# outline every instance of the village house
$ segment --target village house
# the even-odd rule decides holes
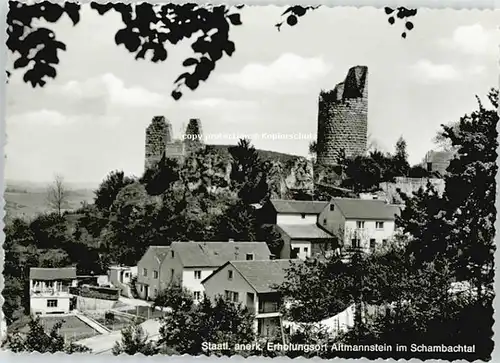
[[[162,247],[161,252],[155,252],[148,250],[138,264],[138,279],[137,279],[139,294],[142,298],[153,299],[160,290],[165,289],[170,283],[177,283],[192,292],[196,301],[203,299],[204,288],[201,282],[216,269],[230,260],[242,260],[271,259],[271,254],[266,242],[230,242],[174,242],[168,247]]]
[[[137,276],[137,267],[125,266],[110,266],[108,269],[108,280],[110,284],[120,290],[121,295],[128,297],[132,297],[131,286],[132,277]]]
[[[371,252],[378,246],[383,245],[394,235],[395,229],[395,219],[401,210],[399,206],[392,205],[380,200],[341,198],[333,198],[328,204],[319,217],[319,225],[333,235],[338,236],[342,240],[344,249],[360,249],[365,252]]]
[[[280,234],[283,241],[283,246],[280,252],[280,259],[285,259],[296,258],[305,259],[314,256],[321,255],[328,251],[338,248],[338,241],[336,237],[320,227],[316,223],[312,224],[277,224],[276,229]]]
[[[76,268],[71,267],[67,268],[30,268],[29,282],[30,300],[30,311],[32,315],[56,314],[61,313],[69,313],[72,309],[70,287],[76,287],[77,283]]]
[[[310,201],[290,200],[272,199],[260,208],[259,213],[261,220],[263,224],[272,224],[276,225],[285,224],[317,224],[319,214],[320,214],[329,202],[323,201]]]
[[[285,279],[286,269],[290,267],[293,260],[287,259],[278,259],[276,260],[232,261],[227,262],[202,281],[205,291],[205,295],[211,299],[221,296],[236,303],[240,303],[255,314],[254,328],[257,334],[261,337],[271,337],[276,336],[281,328],[281,318],[280,307],[281,297],[274,287],[282,283]]]
[[[142,299],[149,300],[154,298],[161,289],[160,282],[160,272],[164,259],[170,251],[170,246],[150,246],[137,264],[137,277],[136,286],[137,292]]]

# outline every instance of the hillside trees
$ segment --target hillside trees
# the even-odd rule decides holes
[[[109,210],[116,198],[119,192],[126,186],[135,182],[134,178],[126,176],[123,171],[116,170],[109,173],[106,177],[100,184],[98,188],[94,192],[95,196],[94,201],[94,205],[98,208],[104,210]]]

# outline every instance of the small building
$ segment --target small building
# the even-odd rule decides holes
[[[153,299],[161,288],[160,285],[160,278],[159,273],[162,267],[163,262],[165,258],[170,251],[170,246],[150,246],[138,263],[137,268],[137,277],[136,288],[138,293],[141,298],[146,300]]]
[[[285,281],[286,269],[290,267],[293,260],[287,259],[278,259],[276,260],[232,261],[227,262],[202,281],[205,291],[205,295],[211,299],[221,296],[236,303],[240,303],[255,314],[254,328],[259,337],[271,337],[276,336],[281,328],[281,298],[275,287]]]
[[[30,296],[30,310],[31,314],[36,315],[67,313],[72,310],[71,299],[73,296],[70,292],[70,287],[77,287],[76,267],[69,267],[67,268],[30,268],[29,282]]]
[[[263,224],[317,224],[319,214],[320,214],[329,202],[323,201],[310,201],[292,200],[272,199],[261,208],[259,212]]]
[[[123,266],[110,266],[108,269],[108,275],[109,283],[113,286],[119,289],[122,295],[128,297],[132,297],[131,288],[131,282],[133,277],[137,275],[137,267]]]
[[[165,289],[170,283],[178,283],[185,288],[193,292],[195,300],[202,300],[204,289],[201,281],[207,277],[216,269],[230,260],[244,260],[271,259],[271,254],[266,242],[174,242],[168,247],[151,246],[138,264],[138,292],[142,299],[153,299],[160,290]]]
[[[319,225],[330,233],[341,237],[344,250],[351,249],[360,249],[365,252],[373,251],[377,246],[383,245],[394,235],[395,229],[395,219],[401,210],[399,206],[389,204],[384,201],[379,200],[344,198],[333,198],[324,210],[319,217]]]
[[[456,152],[452,150],[449,151],[445,150],[438,151],[432,150],[426,154],[422,163],[422,167],[426,169],[430,173],[434,173],[443,176],[447,173],[447,169],[452,159],[456,156]]]
[[[338,237],[333,235],[314,223],[315,224],[278,224],[276,229],[280,234],[283,241],[284,241],[283,246],[280,252],[280,259],[291,259],[296,258],[305,259],[309,257],[324,254],[324,252],[337,249],[339,245]]]

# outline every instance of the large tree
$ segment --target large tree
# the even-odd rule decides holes
[[[68,191],[64,182],[64,178],[60,175],[56,175],[53,182],[48,186],[47,195],[47,201],[51,209],[55,210],[59,216],[62,216],[62,211],[64,207],[68,201]]]

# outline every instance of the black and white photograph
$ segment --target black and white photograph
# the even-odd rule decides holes
[[[491,361],[494,349],[495,243],[500,11],[385,7],[339,7],[295,5],[260,5],[39,2],[8,2],[7,33],[4,255],[1,348],[14,353],[120,354],[313,358],[454,360]]]

